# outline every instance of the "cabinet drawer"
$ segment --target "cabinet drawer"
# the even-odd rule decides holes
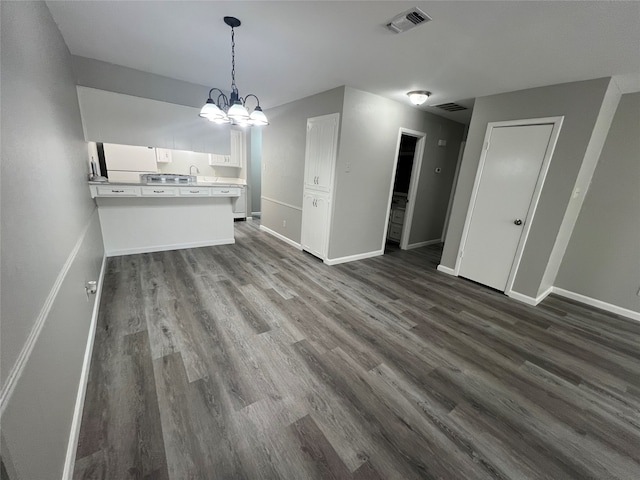
[[[393,240],[400,241],[402,233],[402,225],[393,224],[389,224],[388,238]]]
[[[215,187],[211,189],[211,196],[224,197],[240,197],[240,188],[234,187]]]
[[[182,187],[184,188],[180,188],[180,195],[183,196],[209,196],[211,190],[207,187],[190,187],[192,188]]]
[[[128,186],[97,186],[97,196],[140,196],[139,187]]]
[[[152,186],[154,187],[142,187],[141,192],[142,190],[142,196],[175,196],[178,190],[174,187]]]
[[[403,223],[404,221],[405,214],[405,210],[403,209],[393,209],[391,213],[391,222],[398,223]]]

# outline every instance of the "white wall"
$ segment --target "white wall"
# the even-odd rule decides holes
[[[84,281],[98,279],[103,250],[99,223],[86,181],[89,170],[87,148],[83,135],[70,54],[44,2],[0,2],[1,31],[1,172],[1,314],[2,458],[20,479],[60,478],[62,471],[93,306],[84,293]]]
[[[640,313],[640,298],[637,294],[640,286],[640,92],[622,96],[604,147],[556,279],[555,286],[604,302]]]

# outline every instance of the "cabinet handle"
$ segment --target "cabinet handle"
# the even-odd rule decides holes
[[[189,193],[196,194],[201,192],[198,190],[190,190]]]
[[[153,190],[154,193],[163,193],[166,191],[162,190]]]
[[[112,190],[112,193],[124,193],[124,190]]]
[[[225,190],[227,191],[221,191],[221,193],[229,193],[229,190]]]

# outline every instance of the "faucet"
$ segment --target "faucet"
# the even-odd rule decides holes
[[[192,173],[192,169],[195,168],[196,172],[196,174],[200,173],[198,167],[195,165],[191,165],[189,170],[189,174],[192,175],[193,175]]]

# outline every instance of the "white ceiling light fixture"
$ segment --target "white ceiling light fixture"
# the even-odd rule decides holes
[[[241,25],[241,21],[234,17],[225,16],[224,21],[231,29],[232,61],[232,65],[231,76],[232,80],[230,97],[227,97],[220,89],[215,87],[210,90],[208,98],[199,115],[215,123],[222,124],[229,124],[243,126],[264,126],[269,124],[266,116],[262,110],[257,96],[253,94],[249,94],[244,97],[240,97],[235,81],[235,29]],[[246,101],[252,96],[258,104],[250,115],[246,107]],[[212,97],[213,92],[219,92],[215,100]]]
[[[421,105],[426,102],[430,95],[431,97],[431,92],[423,90],[417,90],[415,91],[411,91],[407,93],[410,100],[414,105]]]

